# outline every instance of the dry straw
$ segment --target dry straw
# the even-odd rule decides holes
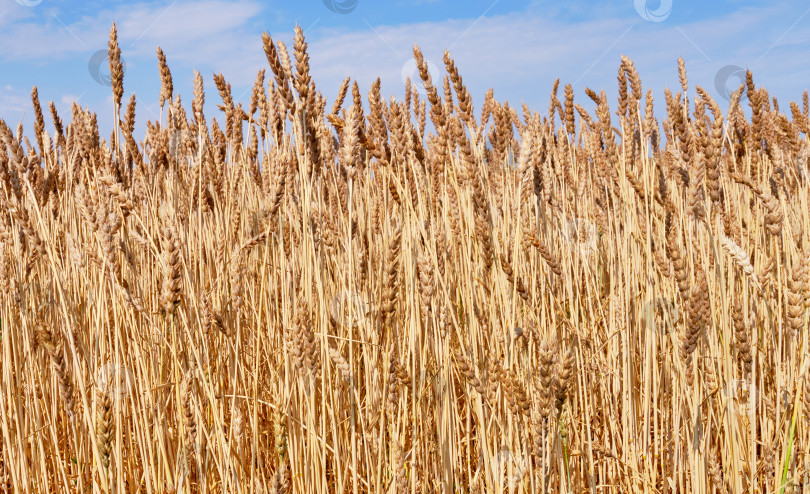
[[[644,492],[797,492],[807,488],[807,374],[808,216],[808,103],[780,104],[748,74],[725,113],[704,88],[688,83],[684,60],[677,61],[678,92],[665,91],[660,125],[652,95],[628,57],[617,61],[618,102],[591,88],[580,94],[562,80],[552,85],[547,113],[485,95],[479,112],[451,54],[441,56],[447,75],[434,80],[426,60],[443,55],[413,49],[419,80],[408,80],[401,99],[377,80],[366,89],[348,77],[328,102],[313,81],[303,30],[296,28],[291,51],[265,33],[261,41],[270,69],[258,71],[248,102],[235,101],[226,75],[194,73],[192,104],[183,106],[165,55],[158,47],[161,117],[137,136],[134,94],[123,109],[123,57],[114,25],[108,43],[116,128],[108,141],[94,113],[75,105],[61,117],[50,102],[51,126],[45,123],[39,92],[33,89],[31,126],[0,123],[0,318],[1,330],[0,482],[20,492]],[[125,396],[96,388],[92,377],[102,362],[115,362],[132,378]],[[650,331],[650,302],[665,300],[682,315],[666,333]],[[332,295],[363,303],[362,314],[347,321],[333,310]],[[205,89],[214,88],[220,111],[204,114]],[[571,227],[589,226],[585,242]],[[594,101],[596,110],[588,113],[580,97]]]

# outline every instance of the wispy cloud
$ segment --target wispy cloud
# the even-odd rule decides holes
[[[693,86],[699,84],[711,89],[717,70],[730,63],[753,69],[757,80],[782,97],[795,98],[800,96],[810,70],[797,66],[796,62],[809,55],[810,21],[797,24],[788,32],[793,20],[801,14],[793,5],[781,4],[755,8],[748,7],[707,19],[678,23],[649,23],[636,15],[586,19],[576,22],[537,14],[537,4],[530,11],[485,18],[474,24],[472,20],[422,23],[403,26],[375,26],[373,31],[336,33],[312,44],[313,70],[319,82],[335,86],[348,74],[367,84],[379,75],[392,93],[401,88],[401,68],[410,56],[411,45],[419,42],[427,58],[441,64],[443,49],[449,46],[465,80],[474,94],[480,95],[493,86],[497,95],[517,102],[524,101],[543,108],[554,79],[558,77],[564,82],[578,82],[577,90],[588,86],[607,89],[613,95],[620,56],[625,53],[634,60],[646,86],[655,88],[657,94],[662,94],[664,87],[677,85],[677,57],[684,56]],[[776,45],[763,57],[768,47],[777,41]]]
[[[259,3],[251,1],[204,0],[200,1],[177,1],[163,3],[128,3],[99,10],[88,16],[83,16],[71,22],[65,21],[67,17],[57,9],[41,6],[20,10],[27,15],[19,14],[14,22],[6,21],[0,34],[0,42],[5,47],[0,52],[0,61],[41,61],[61,58],[106,47],[108,32],[113,21],[117,23],[121,45],[125,52],[133,56],[153,55],[156,46],[160,45],[172,50],[177,57],[204,57],[225,58],[229,50],[237,49],[250,38],[250,23],[263,9]]]
[[[777,3],[754,6],[728,1],[720,2],[702,16],[686,9],[686,2],[676,2],[671,16],[663,22],[647,22],[637,14],[632,2],[612,0],[593,8],[592,3],[578,0],[566,3],[536,0],[501,14],[426,22],[370,22],[358,8],[350,28],[324,24],[318,16],[306,23],[314,81],[327,97],[333,97],[342,79],[351,75],[364,90],[380,76],[384,94],[401,96],[414,42],[419,44],[441,78],[442,52],[448,47],[477,102],[491,86],[498,97],[519,105],[523,100],[538,110],[547,107],[548,93],[555,78],[574,83],[578,100],[585,86],[604,88],[614,98],[620,54],[626,54],[634,60],[646,87],[654,87],[657,101],[662,101],[663,88],[677,86],[676,58],[685,58],[692,88],[699,84],[712,91],[716,72],[730,64],[753,69],[756,80],[782,99],[798,99],[810,77],[810,67],[803,63],[810,53],[810,12],[795,3]],[[128,68],[125,80],[126,92],[136,92],[146,108],[142,115],[154,115],[159,86],[154,51],[159,44],[166,52],[178,92],[190,97],[193,68],[202,71],[209,90],[212,72],[223,72],[233,86],[234,97],[247,93],[257,71],[267,65],[261,45],[261,31],[268,30],[291,46],[292,25],[288,15],[280,28],[279,14],[271,5],[252,0],[181,0],[143,3],[111,3],[76,17],[48,7],[45,2],[32,9],[12,8],[13,13],[0,19],[0,66],[13,68],[10,81],[16,89],[36,80],[42,93],[57,99],[63,94],[84,94],[88,104],[103,104],[109,90],[94,83],[87,73],[87,58],[105,45],[112,20],[118,23],[121,44]],[[0,93],[0,111],[4,117],[24,109],[27,92],[15,89]],[[49,78],[52,62],[62,60],[72,72],[59,80]],[[481,14],[491,2],[483,2]]]
[[[26,110],[30,104],[30,100],[27,92],[20,90],[9,85],[0,87],[0,108],[21,116]]]

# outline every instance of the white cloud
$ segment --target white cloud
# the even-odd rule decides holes
[[[420,43],[426,58],[442,66],[442,51],[448,47],[465,81],[478,101],[489,87],[495,87],[496,97],[509,99],[516,107],[524,100],[537,110],[547,108],[548,94],[554,79],[559,76],[562,83],[575,83],[576,99],[588,101],[581,91],[587,86],[616,95],[616,75],[622,53],[633,59],[646,87],[652,87],[661,109],[664,87],[678,87],[677,58],[682,55],[686,60],[692,91],[697,83],[715,93],[714,80],[717,71],[728,63],[752,68],[757,82],[783,98],[799,99],[810,70],[797,63],[810,55],[810,46],[804,41],[810,37],[810,22],[798,24],[788,31],[795,18],[790,7],[783,4],[741,10],[725,16],[683,24],[645,22],[639,17],[595,19],[572,23],[543,16],[519,13],[466,21],[453,20],[397,26],[382,26],[363,32],[333,33],[310,43],[314,78],[329,95],[334,93],[345,75],[352,75],[366,88],[377,76],[381,77],[385,94],[401,95],[401,72],[403,64],[411,57],[411,44]],[[767,48],[778,40],[778,44],[766,54]]]
[[[34,62],[63,58],[80,53],[91,53],[107,46],[108,34],[113,21],[117,23],[119,40],[124,56],[153,56],[158,45],[171,50],[176,57],[211,56],[224,59],[229,53],[233,55],[249,38],[256,43],[245,27],[261,10],[261,5],[253,1],[204,0],[200,1],[185,0],[163,5],[140,3],[129,3],[98,11],[92,16],[81,17],[74,22],[67,23],[56,9],[46,9],[44,5],[30,10],[38,15],[21,16],[14,22],[6,22],[0,34],[0,42],[5,48],[0,53],[0,60]]]
[[[802,62],[810,53],[810,14],[800,23],[802,12],[787,3],[741,8],[731,13],[680,24],[673,22],[649,23],[612,0],[598,14],[570,19],[582,1],[567,10],[548,12],[556,3],[536,0],[526,11],[477,19],[380,26],[355,31],[316,27],[308,36],[313,78],[326,97],[333,97],[345,76],[358,80],[364,95],[375,78],[381,77],[384,96],[403,96],[402,68],[412,59],[412,45],[418,43],[443,76],[442,53],[448,48],[479,107],[485,91],[494,86],[496,97],[519,107],[523,100],[540,112],[548,107],[548,94],[555,78],[575,84],[576,98],[587,108],[589,101],[583,94],[584,87],[604,88],[615,102],[616,75],[621,53],[633,58],[646,87],[653,87],[659,111],[663,108],[663,89],[677,87],[677,57],[682,55],[686,61],[692,90],[698,83],[713,92],[715,73],[729,63],[754,70],[755,80],[783,99],[799,99],[810,72]],[[257,70],[268,68],[261,44],[261,31],[268,28],[255,20],[268,12],[255,0],[182,0],[168,7],[148,4],[119,4],[61,27],[57,16],[42,10],[36,19],[24,12],[0,31],[0,42],[9,48],[0,51],[0,60],[36,64],[67,57],[87,57],[105,44],[112,19],[117,20],[124,58],[127,62],[126,91],[149,97],[160,88],[154,51],[159,44],[164,49],[175,79],[175,90],[191,101],[191,72],[195,67],[203,73],[210,103],[218,100],[210,73],[221,71],[232,84],[235,98],[246,99]],[[12,98],[4,91],[0,111],[21,107],[26,98]],[[157,111],[156,102],[138,100],[142,118],[153,118]],[[274,39],[283,39],[291,49],[292,24],[287,32],[272,32]]]
[[[22,119],[25,113],[30,107],[31,103],[29,91],[20,90],[9,85],[0,88],[0,110],[4,119],[12,128],[16,128],[16,124]]]

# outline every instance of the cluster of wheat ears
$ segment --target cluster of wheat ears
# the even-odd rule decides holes
[[[499,102],[488,92],[479,116],[452,58],[445,52],[443,81],[433,81],[420,49],[413,48],[423,94],[408,80],[403,100],[383,100],[379,79],[364,98],[356,82],[344,81],[331,108],[310,79],[306,40],[297,28],[292,52],[265,33],[262,42],[272,73],[258,72],[248,108],[235,101],[223,75],[213,77],[222,103],[217,118],[205,118],[203,77],[197,72],[190,111],[174,92],[165,54],[158,48],[161,117],[136,141],[134,94],[126,105],[116,26],[108,41],[115,124],[108,141],[100,136],[96,114],[74,104],[67,126],[50,103],[53,131],[47,131],[36,88],[32,93],[35,143],[0,120],[0,371],[0,473],[5,487],[20,492],[342,492],[395,493],[809,492],[810,443],[807,310],[810,306],[809,105],[790,104],[790,116],[748,75],[724,112],[706,90],[697,86],[691,102],[683,60],[678,64],[682,93],[666,92],[666,119],[659,125],[632,61],[623,57],[618,71],[619,105],[612,113],[605,94],[586,89],[594,115],[575,102],[571,84],[559,100],[555,82],[547,115]]]

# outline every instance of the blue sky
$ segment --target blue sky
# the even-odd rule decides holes
[[[155,49],[162,46],[173,75],[175,89],[190,106],[194,68],[204,74],[209,118],[219,101],[212,74],[221,72],[232,85],[235,99],[246,101],[257,71],[268,66],[260,43],[263,30],[290,45],[295,24],[302,25],[309,43],[313,79],[330,102],[345,76],[356,78],[365,96],[373,79],[380,76],[384,95],[402,97],[405,76],[413,73],[411,46],[419,43],[428,61],[434,62],[434,77],[443,76],[442,52],[449,49],[478,105],[487,89],[493,86],[496,97],[519,108],[522,102],[545,113],[554,78],[574,85],[576,100],[590,109],[584,88],[605,89],[615,105],[617,67],[622,53],[634,60],[645,87],[653,88],[659,116],[663,111],[664,87],[678,90],[677,57],[685,57],[692,93],[697,83],[721,101],[724,84],[716,74],[729,74],[727,87],[737,86],[741,68],[752,69],[756,83],[766,86],[786,109],[790,100],[800,101],[810,79],[810,4],[796,1],[774,2],[747,0],[612,0],[597,2],[578,0],[469,0],[462,2],[427,0],[376,2],[368,0],[312,0],[273,2],[246,0],[92,1],[41,0],[0,0],[0,116],[14,128],[21,119],[29,132],[32,121],[29,93],[36,84],[43,104],[52,100],[64,116],[74,100],[98,113],[103,135],[108,135],[112,109],[110,88],[102,83],[105,69],[90,69],[94,54],[105,48],[111,22],[116,21],[125,64],[125,99],[133,92],[137,95],[139,128],[159,116],[158,97],[160,87]]]

